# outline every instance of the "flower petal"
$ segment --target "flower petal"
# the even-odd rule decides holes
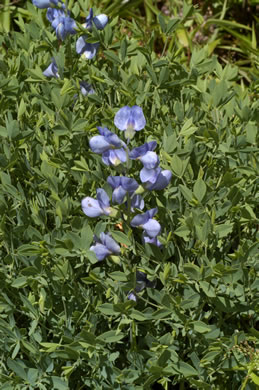
[[[111,254],[109,250],[105,245],[98,243],[95,245],[90,247],[90,250],[94,252],[95,253],[98,260],[101,261],[106,257],[110,255]]]
[[[76,42],[76,51],[78,54],[82,54],[84,52],[86,44],[85,39],[88,36],[82,36],[78,38]]]
[[[102,208],[104,213],[108,215],[110,214],[109,205],[110,207],[110,201],[108,196],[105,190],[101,188],[98,188],[96,192],[97,192],[97,199],[99,203],[101,208]]]
[[[158,237],[154,237],[152,238],[147,235],[143,234],[142,239],[143,237],[143,242],[145,243],[152,244],[158,247],[161,247],[162,244],[161,243],[157,238]]]
[[[124,189],[131,194],[132,193],[136,191],[136,190],[139,186],[136,180],[131,178],[125,177],[121,177],[121,184]]]
[[[51,7],[51,1],[49,0],[32,0],[33,5],[40,9],[42,9],[46,8]]]
[[[114,152],[117,158],[121,163],[125,163],[127,159],[127,157],[126,153],[124,149],[120,148],[121,149],[115,149]],[[116,165],[115,163],[114,165]]]
[[[65,17],[63,21],[65,29],[67,34],[69,33],[70,34],[75,34],[76,32],[76,30],[75,30],[77,26],[76,25],[75,21],[70,17]]]
[[[157,146],[157,142],[155,141],[151,141],[149,142],[144,144],[131,150],[129,154],[129,158],[132,159],[136,159],[140,157],[145,155],[148,151],[153,151],[156,147]]]
[[[81,93],[85,96],[90,95],[95,93],[95,92],[92,86],[88,83],[84,81],[81,81],[79,82],[80,86]]]
[[[157,167],[160,161],[158,156],[155,152],[151,151],[148,151],[145,155],[140,157],[141,162],[142,162],[144,167],[147,169],[153,169]]]
[[[145,185],[145,188],[149,190],[161,190],[165,188],[169,183],[171,179],[172,175],[172,172],[168,170],[163,170],[165,171],[160,172],[155,182],[153,184],[152,182]]]
[[[103,30],[107,24],[108,22],[108,16],[104,14],[102,14],[95,16],[93,19],[93,21],[95,25],[98,30]]]
[[[125,196],[127,193],[127,191],[123,188],[121,187],[123,186],[120,186],[116,188],[115,189],[113,192],[112,199],[113,203],[115,203],[122,204]]]
[[[108,248],[111,253],[119,254],[120,252],[120,247],[116,241],[111,237],[109,233],[108,234],[102,233],[101,232],[100,238],[107,248]]]
[[[98,200],[94,199],[90,197],[85,197],[81,202],[82,209],[85,215],[92,218],[95,217],[97,217],[104,214],[103,209],[101,208],[99,203]]]
[[[154,217],[154,216],[158,211],[157,207],[152,209],[151,209],[146,212],[148,216],[150,219]]]
[[[128,106],[126,106],[122,108],[116,113],[114,120],[114,123],[115,125],[118,129],[123,131],[127,129],[128,125],[128,120],[129,122],[131,112],[131,108]]]
[[[153,169],[149,169],[143,168],[140,172],[140,178],[142,183],[144,183],[148,182],[152,183],[152,184],[156,182],[158,176],[161,170],[162,169],[158,167],[158,168]]]
[[[86,42],[84,50],[82,54],[86,59],[91,59],[95,57],[99,47],[99,43],[88,43]]]
[[[159,222],[153,219],[149,219],[147,223],[143,224],[143,226],[142,226],[148,236],[152,238],[157,236],[159,233],[161,229]]]
[[[133,212],[135,208],[142,210],[143,209],[145,204],[143,198],[142,199],[141,195],[134,195],[132,199],[131,200],[131,211]]]
[[[108,184],[113,188],[111,189],[114,189],[120,186],[121,184],[121,176],[109,176],[107,179]]]
[[[92,151],[98,154],[101,154],[107,150],[109,150],[110,149],[110,145],[106,140],[104,136],[98,135],[93,137],[92,137],[89,142],[89,145]]]
[[[58,70],[57,66],[55,62],[56,61],[52,59],[52,61],[50,65],[44,70],[46,71],[43,71],[43,75],[47,77],[52,77],[59,78]]]
[[[130,120],[131,123],[133,121],[134,124],[133,127],[135,131],[139,131],[145,127],[146,123],[146,121],[141,107],[137,106],[133,106],[131,109]]]
[[[148,212],[147,212],[143,214],[138,214],[131,220],[130,225],[134,227],[141,226],[146,223],[147,223],[150,218],[149,217]]]
[[[137,296],[133,293],[135,292],[130,292],[132,293],[129,293],[127,298],[130,300],[132,300],[136,302],[137,300]]]

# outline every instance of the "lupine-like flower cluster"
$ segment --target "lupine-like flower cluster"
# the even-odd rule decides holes
[[[88,36],[87,34],[83,36],[82,36],[77,40],[76,45],[76,52],[81,55],[85,57],[86,59],[90,59],[94,58],[97,52],[99,47],[99,43],[88,43],[87,40]],[[88,16],[86,19],[86,22],[84,26],[86,30],[91,31],[93,23],[97,29],[102,31],[108,22],[108,18],[105,14],[101,14],[97,16],[94,17],[92,7]]]
[[[129,159],[142,161],[143,167],[140,172],[141,188],[135,179],[131,177],[123,175],[117,176],[108,176],[107,181],[112,190],[112,195],[111,203],[108,194],[101,188],[97,189],[97,195],[96,199],[87,197],[82,200],[82,207],[83,211],[88,217],[109,216],[113,215],[115,210],[109,204],[118,205],[123,215],[127,215],[126,223],[133,228],[139,228],[143,230],[142,237],[142,242],[158,246],[162,246],[157,237],[161,231],[161,225],[154,217],[158,211],[156,207],[143,213],[135,213],[135,210],[142,210],[145,204],[142,196],[138,193],[138,189],[151,190],[153,189],[160,190],[167,186],[172,176],[171,172],[167,170],[162,171],[159,165],[160,161],[158,156],[154,151],[157,146],[155,141],[148,142],[129,151],[128,145],[136,131],[140,131],[145,127],[146,121],[142,109],[137,106],[130,107],[126,106],[119,110],[115,116],[114,123],[117,128],[124,132],[127,142],[122,141],[117,135],[106,128],[102,127],[98,127],[99,134],[92,137],[89,142],[91,150],[95,153],[102,155],[103,164],[115,166],[126,163],[124,172],[128,170],[128,165]],[[89,248],[94,251],[98,260],[100,261],[111,255],[120,253],[120,247],[111,237],[109,233],[101,233],[100,237],[94,237],[95,244]],[[142,291],[146,287],[155,287],[155,282],[150,282],[145,273],[137,270],[136,279],[136,288],[128,294],[128,299],[136,301],[138,292]]]
[[[82,209],[85,215],[91,218],[102,217],[111,217],[121,213],[122,218],[129,228],[142,228],[142,244],[152,244],[156,246],[161,246],[158,237],[161,231],[161,224],[154,218],[158,210],[154,208],[141,213],[145,206],[144,200],[140,193],[153,190],[162,190],[169,184],[172,174],[169,170],[161,170],[159,157],[155,151],[157,145],[156,141],[147,142],[130,150],[129,145],[135,134],[143,129],[147,123],[141,107],[135,105],[122,107],[115,115],[114,122],[117,129],[124,132],[126,142],[122,141],[117,135],[105,127],[98,127],[99,134],[92,137],[89,142],[91,151],[100,155],[104,164],[112,167],[123,174],[114,176],[110,175],[106,180],[112,191],[111,201],[104,188],[98,188],[96,192],[96,199],[88,196],[81,201]],[[77,34],[77,25],[62,0],[32,0],[33,5],[41,9],[47,9],[46,16],[55,32],[58,39],[64,41],[68,36]],[[92,43],[88,42],[89,34],[93,29],[103,30],[108,22],[108,17],[104,14],[94,16],[92,7],[83,25],[85,33],[76,40],[76,53],[89,60],[95,57],[99,47],[99,42]],[[110,233],[102,232],[99,237],[94,236],[94,243],[89,249],[95,253],[97,259],[101,261],[113,254],[120,255],[120,246],[115,242]],[[154,287],[155,283],[149,281],[145,273],[137,270],[136,277],[136,289],[128,295],[128,299],[136,301],[138,292],[142,291],[145,287]],[[139,177],[141,184],[129,174],[130,160],[139,160],[142,164]],[[59,78],[58,65],[53,57],[50,64],[42,73],[47,77]],[[81,92],[84,96],[95,93],[91,85],[84,81],[79,82]],[[117,168],[118,164],[122,167]]]
[[[47,9],[46,16],[54,30],[58,39],[64,41],[68,35],[73,35],[77,33],[77,25],[74,19],[70,17],[70,13],[66,8],[65,4],[59,0],[32,0],[33,5],[40,9]],[[99,47],[99,43],[87,43],[88,34],[79,37],[76,42],[76,53],[87,59],[93,59],[97,53]],[[91,8],[89,13],[83,26],[87,31],[92,31],[93,24],[97,30],[103,30],[109,21],[107,15],[103,14],[95,16],[93,14],[93,9]],[[58,69],[57,64],[53,58],[51,63],[43,73],[47,77],[52,77],[59,78]],[[80,84],[80,90],[85,96],[94,92],[91,86],[88,88],[83,88]]]

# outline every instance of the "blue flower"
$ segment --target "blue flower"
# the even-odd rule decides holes
[[[139,157],[140,160],[143,164],[144,168],[148,169],[152,169],[156,168],[159,164],[160,161],[159,158],[156,153],[152,151],[148,151],[144,156]]]
[[[57,65],[54,58],[52,58],[52,62],[51,63],[45,70],[44,72],[43,70],[43,75],[47,77],[52,77],[59,78],[58,69]]]
[[[152,218],[158,212],[157,208],[156,208],[149,210],[143,214],[138,214],[132,219],[131,223],[130,223],[132,227],[140,227],[144,229],[145,234],[152,238],[156,237],[159,233],[161,229],[159,222]]]
[[[98,260],[100,261],[109,256],[113,254],[119,254],[120,252],[120,247],[112,238],[109,233],[107,234],[101,232],[99,240],[96,236],[94,239],[96,244],[90,247],[90,250],[94,252],[95,253]]]
[[[108,184],[112,187],[114,191],[113,192],[112,199],[113,203],[115,203],[122,204],[125,196],[127,192],[131,195],[134,193],[139,186],[136,180],[127,177],[119,176],[109,176],[107,180]]]
[[[80,37],[79,37],[76,43],[76,52],[81,55],[83,55],[86,59],[90,59],[94,58],[97,52],[99,47],[99,43],[98,42],[94,43],[88,43],[87,41],[88,35],[86,34]],[[86,27],[90,32],[92,28],[92,24],[94,23],[97,29],[100,30],[104,29],[104,28],[108,22],[108,18],[105,14],[101,14],[94,17],[93,16],[93,12],[92,7],[85,23],[84,27]]]
[[[80,81],[80,83],[79,81],[81,93],[85,96],[90,95],[95,93],[95,92],[92,86],[88,83],[84,81]]]
[[[149,151],[154,151],[157,145],[156,141],[151,141],[149,142],[144,144],[131,150],[129,154],[129,158],[132,159],[138,159],[141,157],[145,156],[145,154]]]
[[[95,57],[97,53],[99,47],[99,43],[88,43],[87,40],[88,36],[86,35],[79,37],[77,41],[76,42],[76,52],[81,55],[82,55],[87,59],[91,59]]]
[[[60,0],[32,0],[33,5],[40,9],[42,9],[50,7],[53,5],[57,6],[59,1]]]
[[[95,136],[90,139],[89,144],[92,151],[98,154],[102,154],[102,158],[103,162],[107,165],[117,165],[126,162],[126,151],[121,147],[125,147],[125,143],[119,139],[117,135],[111,132],[106,128],[98,127],[100,135]]]
[[[131,199],[131,210],[133,213],[134,209],[138,209],[142,210],[143,209],[145,204],[143,199],[141,195],[137,195],[135,193]]]
[[[67,35],[76,33],[76,27],[77,27],[75,22],[71,17],[66,15],[65,11],[62,9],[58,9],[48,8],[47,13],[47,18],[51,23],[52,26],[55,30],[56,34],[59,39],[63,40],[65,39]]]
[[[86,23],[85,26],[90,32],[92,28],[92,24],[93,22],[98,30],[103,30],[108,22],[108,18],[107,15],[103,14],[98,15],[94,17],[93,14],[93,10],[94,9],[90,8],[89,14],[86,19]]]
[[[151,288],[155,288],[156,284],[156,280],[152,282],[153,281],[148,280],[147,276],[144,272],[140,271],[137,271],[136,274],[136,285],[135,290],[128,294],[128,299],[130,300],[137,301],[137,297],[136,293],[138,293],[145,289],[146,287]]]
[[[139,131],[143,129],[146,125],[146,121],[141,107],[137,106],[129,107],[130,106],[125,106],[118,111],[115,116],[114,121],[115,126],[120,130],[124,131],[125,130]]]
[[[158,168],[149,170],[145,168],[141,169],[140,176],[142,183],[145,183],[144,187],[148,190],[161,190],[165,188],[169,183],[172,177],[172,172],[168,170],[163,170],[163,172],[159,166]]]
[[[110,215],[111,211],[109,198],[107,194],[103,189],[99,188],[98,190],[97,188],[97,199],[92,198],[90,197],[86,197],[82,200],[81,204],[83,212],[88,216],[92,218],[97,217],[103,215]]]
[[[152,238],[147,235],[146,236],[143,232],[142,239],[144,244],[145,243],[152,244],[158,247],[161,247],[162,245],[160,241],[159,241],[157,237],[154,237]]]

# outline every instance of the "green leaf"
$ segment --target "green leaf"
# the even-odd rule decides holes
[[[27,277],[25,276],[21,276],[23,277],[20,277],[16,279],[14,279],[11,285],[11,286],[15,288],[19,288],[23,287],[27,285]]]
[[[116,241],[127,246],[127,247],[131,246],[131,242],[127,236],[127,235],[122,232],[118,231],[111,231],[112,236],[114,239]]]
[[[127,281],[127,276],[125,275],[126,274],[120,271],[115,271],[111,273],[109,273],[109,276],[113,279],[118,281],[125,282]]]
[[[97,307],[98,311],[99,311],[104,314],[107,315],[115,315],[119,313],[119,311],[114,310],[114,305],[109,303],[105,303],[101,305],[100,305]]]
[[[198,201],[201,202],[203,199],[206,193],[206,185],[204,181],[202,179],[198,179],[195,183],[194,185],[193,192]]]
[[[26,381],[27,381],[27,375],[25,370],[22,365],[21,365],[14,360],[13,360],[9,358],[7,360],[7,364],[10,370],[14,372],[17,376]]]
[[[63,380],[60,378],[56,376],[51,376],[52,384],[53,387],[52,388],[56,390],[69,390],[68,384]]]
[[[200,281],[199,283],[201,287],[205,294],[209,297],[214,297],[216,296],[215,289],[212,285],[205,281]]]
[[[192,201],[193,197],[192,191],[185,186],[181,184],[180,183],[179,187],[181,191],[181,192],[187,201]]]
[[[258,385],[259,385],[259,375],[258,377],[255,373],[251,373],[250,376],[250,377],[255,384]]]
[[[181,129],[179,135],[184,136],[189,136],[196,132],[197,128],[197,127],[193,125],[193,121],[192,118],[189,118],[185,123]]]
[[[201,321],[195,321],[190,324],[192,324],[195,331],[199,333],[207,333],[211,331],[211,327],[203,322]]]
[[[233,228],[233,223],[229,223],[231,224],[227,224],[215,225],[214,227],[215,233],[218,234],[219,238],[222,238],[227,236],[228,234],[232,232]]]
[[[198,374],[197,370],[194,369],[191,365],[180,360],[177,364],[173,363],[172,366],[180,373],[186,378],[193,376],[198,376]]]
[[[179,177],[181,177],[183,173],[183,164],[181,159],[175,154],[174,154],[171,161],[171,166],[174,174],[178,176]]]
[[[130,314],[130,318],[132,318],[139,321],[145,321],[149,319],[149,316],[147,316],[143,313],[140,312],[140,311],[133,309],[132,310]]]
[[[200,269],[197,265],[189,263],[185,264],[184,265],[184,272],[191,278],[197,280],[197,281],[201,279],[201,274]]]
[[[125,337],[122,333],[115,330],[111,330],[104,333],[97,337],[96,340],[98,340],[100,339],[106,342],[107,343],[117,342],[121,340],[121,339]]]
[[[105,50],[104,53],[108,59],[109,58],[112,62],[119,64],[121,63],[121,60],[120,59],[113,51],[109,50]]]

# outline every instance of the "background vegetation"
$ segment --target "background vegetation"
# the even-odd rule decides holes
[[[0,7],[0,88],[0,215],[1,290],[0,295],[0,389],[130,389],[240,389],[254,390],[259,383],[258,366],[258,219],[256,213],[258,202],[258,62],[256,1],[195,2],[136,0],[126,2],[77,0],[68,2],[71,15],[82,24],[92,5],[95,14],[106,13],[110,21],[103,31],[93,31],[92,38],[102,43],[97,57],[91,61],[80,59],[75,50],[75,35],[60,43],[42,11],[36,8],[30,2],[6,0]],[[80,203],[84,196],[95,196],[96,188],[102,186],[111,194],[105,178],[116,171],[101,163],[101,158],[89,150],[89,137],[97,133],[96,126],[104,125],[114,132],[113,116],[121,106],[136,104],[142,107],[148,124],[135,138],[131,146],[138,146],[146,141],[156,140],[162,166],[173,171],[172,181],[164,191],[149,193],[145,199],[147,208],[158,207],[158,219],[164,228],[159,239],[164,246],[161,250],[151,245],[143,245],[137,231],[118,230],[119,219],[103,218],[93,221],[82,213]],[[89,250],[94,235],[108,229],[122,245],[122,254],[99,263]],[[138,302],[129,301],[126,294],[136,286],[136,269],[144,271],[157,286],[140,292]],[[48,79],[42,75],[54,56],[60,72],[60,79]],[[80,80],[90,82],[96,94],[82,96],[79,85]]]

